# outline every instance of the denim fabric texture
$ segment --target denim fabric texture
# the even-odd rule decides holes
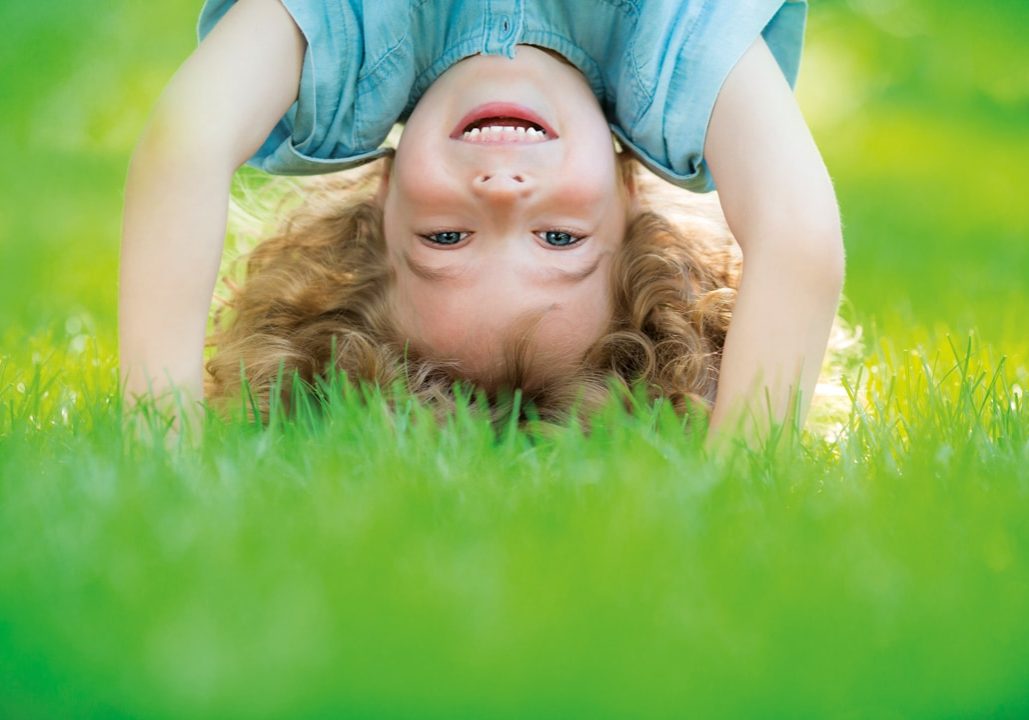
[[[392,152],[382,145],[395,122],[405,120],[425,90],[456,61],[480,53],[513,57],[518,44],[541,46],[558,52],[582,72],[602,106],[616,138],[654,172],[677,185],[697,192],[714,189],[703,159],[706,130],[718,92],[731,69],[756,38],[762,34],[791,86],[796,82],[807,10],[807,0],[404,0],[281,0],[308,41],[297,101],[248,163],[269,173],[295,175],[324,173],[347,169]],[[200,15],[198,34],[202,40],[236,0],[207,0]]]

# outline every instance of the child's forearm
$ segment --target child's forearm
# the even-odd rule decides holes
[[[306,41],[279,0],[250,0],[234,5],[169,83],[131,162],[126,190],[120,280],[119,317],[121,373],[128,399],[147,392],[159,397],[174,387],[193,400],[202,399],[204,342],[210,303],[220,261],[233,171],[255,152],[296,97]]]
[[[843,277],[842,240],[837,236],[810,245],[822,249],[817,252],[790,253],[788,241],[768,244],[779,251],[744,259],[744,270],[731,325],[725,343],[716,401],[711,420],[712,429],[736,429],[741,422],[743,433],[751,438],[765,436],[770,421],[783,421],[791,414],[793,400],[798,400],[796,411],[802,423],[810,404],[838,304]]]
[[[130,168],[126,190],[119,301],[120,362],[127,398],[150,392],[159,397],[174,386],[190,400],[202,398],[202,361],[207,319],[222,250],[232,169],[229,164],[203,157],[201,151],[159,138],[145,138],[138,148]]]

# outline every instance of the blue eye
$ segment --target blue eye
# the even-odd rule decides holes
[[[453,245],[457,244],[467,237],[468,233],[457,231],[443,231],[421,236],[431,243],[441,245]]]
[[[565,231],[557,230],[549,230],[537,234],[549,245],[557,247],[566,247],[577,243],[582,240],[582,236],[577,236]]]

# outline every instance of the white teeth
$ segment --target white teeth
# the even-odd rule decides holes
[[[463,133],[463,138],[468,141],[481,142],[505,141],[526,142],[540,142],[546,140],[547,136],[545,132],[534,128],[503,126],[489,126],[480,128],[474,128]]]

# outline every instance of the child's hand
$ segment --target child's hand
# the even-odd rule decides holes
[[[233,7],[172,79],[137,147],[130,166],[126,190],[120,282],[119,315],[121,371],[129,404],[139,395],[166,396],[173,387],[193,403],[202,399],[203,351],[208,315],[221,255],[232,174],[257,149],[296,97],[306,43],[279,0],[244,0]]]
[[[845,264],[839,214],[831,181],[790,88],[764,41],[759,38],[728,76],[713,111],[704,151],[728,222],[742,250],[744,259],[742,281],[724,350],[712,427],[743,422],[746,435],[761,437],[768,428],[768,396],[774,421],[782,421],[791,414],[791,400],[797,391],[801,392],[797,415],[803,421],[815,387],[841,291]]]

